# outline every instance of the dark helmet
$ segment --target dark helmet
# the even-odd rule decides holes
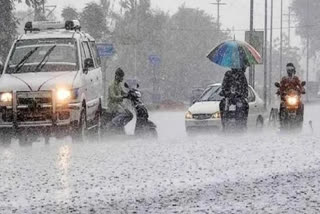
[[[124,77],[124,72],[121,68],[117,68],[116,73],[115,71],[115,76],[118,77]]]
[[[288,76],[293,77],[291,76],[295,75],[296,72],[295,67],[293,63],[287,63],[286,67]]]

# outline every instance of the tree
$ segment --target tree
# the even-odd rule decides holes
[[[143,87],[149,90],[153,88],[155,84],[160,84],[160,93],[164,97],[183,101],[189,99],[189,94],[192,86],[204,86],[207,79],[211,82],[220,81],[224,72],[218,72],[219,68],[209,61],[206,57],[212,47],[218,44],[219,41],[224,40],[228,38],[228,33],[218,32],[217,24],[212,17],[201,10],[181,7],[177,13],[171,16],[161,11],[152,11],[148,0],[143,1],[127,0],[122,2],[124,13],[117,21],[116,27],[113,36],[115,42],[118,55],[118,64],[122,66],[126,71],[128,78],[137,77]],[[149,61],[149,55],[157,55],[160,59],[160,64],[154,67]],[[134,72],[137,65],[136,73]]]
[[[100,4],[102,7],[105,14],[105,18],[106,17],[109,15],[111,3],[110,0],[100,0]]]
[[[104,34],[108,32],[106,21],[103,10],[102,6],[92,2],[93,3],[87,3],[80,16],[81,24],[84,30],[87,32],[96,39],[98,40],[102,38]]]
[[[12,1],[0,1],[0,30],[1,28],[0,35],[0,57],[4,60],[8,53],[10,49],[11,45],[14,40],[16,33],[17,22],[13,14],[13,9],[14,9]]]
[[[320,50],[320,45],[318,37],[319,37],[320,31],[318,27],[318,20],[320,20],[320,12],[319,14],[320,6],[320,1],[316,0],[293,0],[292,4],[291,5],[297,17],[298,22],[298,26],[296,30],[296,33],[306,40],[309,33],[310,43],[310,55],[315,57],[316,53]]]
[[[67,7],[63,9],[62,12],[61,16],[63,17],[64,21],[71,20],[78,20],[79,18],[79,14],[75,8],[69,7]]]
[[[25,4],[26,4],[30,7],[34,7],[39,5],[45,0],[14,0],[12,1],[16,1],[20,3],[25,2]]]
[[[181,6],[177,12],[171,17],[169,25],[167,28],[166,45],[168,48],[164,61],[166,62],[166,66],[163,78],[167,80],[172,80],[176,81],[176,84],[168,84],[166,91],[172,91],[168,96],[177,99],[182,99],[187,100],[189,97],[189,88],[199,86],[205,86],[205,80],[209,80],[209,82],[220,82],[222,79],[223,73],[220,68],[209,61],[206,57],[210,50],[220,42],[228,38],[228,33],[218,32],[218,26],[212,17],[201,10]]]

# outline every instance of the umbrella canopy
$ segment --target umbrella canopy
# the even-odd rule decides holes
[[[234,40],[229,40],[222,43],[212,50],[208,56],[207,57],[213,62],[221,66],[231,68],[241,69],[241,68],[256,64],[260,64],[262,63],[262,59],[260,55],[252,46],[245,42]]]

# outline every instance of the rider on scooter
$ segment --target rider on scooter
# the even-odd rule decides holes
[[[121,128],[123,127],[132,120],[133,116],[133,115],[128,109],[124,107],[123,103],[123,99],[127,97],[127,93],[124,92],[122,87],[121,84],[123,82],[124,76],[124,71],[120,68],[118,68],[115,73],[115,78],[111,85],[109,86],[108,91],[108,112],[111,113],[112,117],[112,125],[117,128]]]
[[[220,102],[220,109],[222,126],[225,131],[227,121],[225,108],[227,104],[227,99],[234,103],[232,104],[237,104],[239,110],[236,114],[236,118],[237,128],[244,131],[247,127],[247,121],[249,109],[248,100],[248,83],[245,75],[246,67],[242,67],[244,68],[238,69],[233,68],[226,72],[222,84],[222,89],[219,95],[225,98]],[[240,102],[241,106],[238,106]]]
[[[296,71],[295,67],[293,63],[288,63],[286,66],[287,73],[288,75],[282,78],[281,82],[280,83],[280,87],[277,93],[281,98],[280,111],[280,122],[282,122],[285,118],[284,109],[285,111],[285,102],[283,102],[285,99],[286,94],[291,90],[295,90],[299,93],[301,94],[305,93],[305,90],[301,83],[300,78],[295,75]],[[299,107],[298,111],[298,115],[303,119],[304,106],[302,103]]]

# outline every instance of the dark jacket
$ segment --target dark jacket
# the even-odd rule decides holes
[[[287,93],[288,92],[293,89],[294,90],[295,90],[299,93],[303,93],[304,91],[304,89],[299,78],[296,76],[291,77],[285,76],[287,77],[283,77],[280,83],[280,87],[277,93],[277,94],[281,96],[281,99],[285,99],[284,98]]]
[[[247,99],[248,97],[248,84],[244,71],[240,70],[236,70],[235,69],[227,71],[224,77],[222,84],[222,90],[220,94],[222,96],[227,98],[231,98],[232,93],[231,92],[233,89],[235,93],[237,98]]]

